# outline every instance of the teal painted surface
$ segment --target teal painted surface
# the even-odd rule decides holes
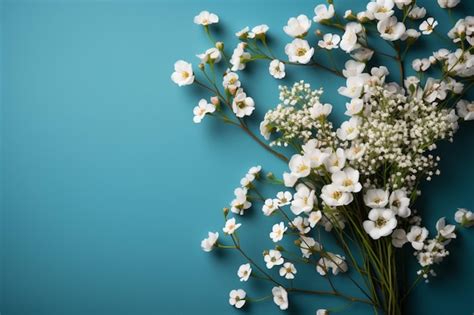
[[[3,1],[1,16],[2,107],[1,138],[1,315],[64,314],[239,314],[227,304],[228,290],[243,287],[254,296],[271,289],[267,284],[238,282],[235,269],[244,261],[234,253],[204,254],[198,245],[208,230],[220,230],[222,223],[221,208],[231,200],[233,190],[248,167],[258,163],[279,174],[285,167],[237,130],[207,119],[200,125],[192,124],[192,109],[203,94],[197,89],[177,88],[169,79],[174,61],[181,58],[197,63],[194,54],[204,51],[209,44],[201,29],[192,23],[192,17],[204,8],[216,12],[223,20],[217,37],[233,41],[233,33],[246,25],[266,23],[270,26],[275,44],[281,48],[288,39],[281,29],[289,17],[302,13],[312,15],[315,2],[311,1],[225,1]],[[451,248],[453,255],[439,269],[440,276],[427,285],[420,285],[410,301],[413,314],[472,314],[474,239],[473,231],[463,230]],[[442,175],[427,186],[418,208],[428,213],[431,228],[437,217],[445,215],[451,219],[457,206],[474,208],[471,179],[474,175],[472,140],[474,128],[472,123],[458,133],[456,143],[443,145]],[[277,102],[276,88],[279,83],[268,76],[265,64],[250,68],[244,75],[245,88],[256,100],[259,118]],[[324,99],[335,106],[334,120],[339,123],[343,118],[344,99],[335,94],[341,79],[312,70],[298,72],[289,68],[287,83],[301,79],[326,88]],[[258,207],[242,220],[246,231],[243,242],[253,256],[259,258],[262,250],[271,246],[271,241],[253,242],[253,237],[269,230],[273,223],[262,219]],[[335,298],[291,297],[291,314],[314,314],[317,308],[345,305]],[[270,300],[247,308],[247,314],[276,314],[280,312]],[[448,15],[432,3],[427,7],[440,18],[441,29],[447,30]],[[323,288],[325,284],[312,269],[305,272],[313,278],[312,288]],[[341,314],[370,314],[370,310],[359,305]],[[357,294],[354,288],[342,279],[338,284],[344,290]],[[430,51],[425,40],[414,53],[421,55]],[[361,1],[347,1],[346,7],[357,9],[363,5]],[[474,5],[465,3],[462,11],[473,14]]]

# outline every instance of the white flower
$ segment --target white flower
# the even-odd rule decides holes
[[[322,187],[321,196],[320,196],[327,205],[333,207],[341,206],[350,204],[353,200],[353,195],[350,193],[344,191],[342,186],[334,184],[330,184]]]
[[[323,40],[319,40],[318,42],[318,46],[325,49],[330,50],[334,48],[338,48],[338,45],[341,39],[339,35],[335,34],[328,33],[323,36]]]
[[[219,233],[218,232],[212,233],[213,232],[208,232],[208,238],[203,239],[201,242],[201,248],[206,252],[210,252],[214,247],[217,242],[219,235]]]
[[[233,111],[236,115],[236,116],[241,118],[245,116],[250,116],[254,110],[255,108],[254,100],[250,97],[247,97],[246,93],[241,89],[238,89],[232,103],[232,107]]]
[[[419,58],[412,60],[412,67],[415,71],[419,72],[420,71],[425,71],[429,68],[431,64],[428,58],[417,59]]]
[[[456,6],[460,3],[460,0],[438,0],[438,3],[441,8],[452,8]]]
[[[232,66],[231,70],[234,71],[241,70],[245,69],[246,64],[251,58],[251,57],[250,53],[246,52],[245,51],[245,43],[240,42],[234,50],[230,60],[230,62]]]
[[[342,141],[349,140],[354,140],[359,134],[359,130],[358,128],[361,122],[359,118],[357,117],[352,117],[347,121],[343,122],[340,128],[337,129],[336,133],[339,139],[344,140]]]
[[[331,176],[332,183],[340,187],[340,189],[345,192],[358,192],[362,189],[362,185],[359,182],[359,172],[351,167],[347,167],[341,171],[335,171]]]
[[[412,226],[409,233],[407,233],[407,240],[410,242],[414,249],[418,250],[418,251],[422,249],[424,244],[424,240],[426,239],[428,235],[428,231],[426,228],[417,226]]]
[[[351,59],[345,62],[345,69],[342,70],[343,75],[347,78],[357,76],[362,73],[365,68],[365,63],[356,61]]]
[[[290,192],[286,191],[285,192],[281,191],[279,192],[278,192],[276,196],[277,196],[278,204],[280,206],[284,206],[290,204],[292,199],[292,195]]]
[[[250,29],[249,28],[247,25],[246,27],[245,27],[239,31],[234,34],[240,39],[244,39],[248,38]]]
[[[286,310],[288,307],[288,296],[287,292],[283,287],[279,286],[277,287],[273,287],[272,291],[273,299],[274,303],[282,310]]]
[[[450,239],[456,238],[456,234],[454,233],[455,229],[455,226],[450,224],[446,225],[445,217],[443,217],[439,219],[436,224],[436,229],[441,237],[442,235],[443,239],[449,240]]]
[[[291,173],[285,172],[284,174],[283,172],[284,185],[287,187],[293,187],[298,179],[299,178],[295,175]]]
[[[285,226],[283,222],[281,222],[278,224],[273,225],[272,230],[269,235],[273,242],[277,242],[282,240],[285,232],[287,231],[287,227]]]
[[[294,264],[290,263],[291,262],[287,262],[280,268],[279,272],[280,276],[284,277],[287,279],[294,279],[297,272],[296,268],[295,268]]]
[[[260,24],[262,25],[258,25],[252,28],[252,33],[253,33],[255,37],[264,37],[266,33],[269,29],[268,25],[264,24]]]
[[[316,311],[316,315],[329,315],[329,311],[328,311],[325,309],[319,309]]]
[[[359,47],[359,45],[357,42],[357,34],[352,28],[348,28],[346,24],[346,28],[344,33],[340,42],[340,48],[347,53],[349,53],[355,49]]]
[[[258,175],[261,171],[262,169],[261,165],[255,165],[257,166],[252,166],[248,171],[247,173],[250,174],[254,175]]]
[[[299,241],[300,245],[300,249],[304,258],[309,258],[312,254],[313,253],[319,252],[322,250],[322,246],[312,238],[310,237],[304,236],[300,236],[300,240]]]
[[[416,39],[421,36],[421,33],[419,32],[415,29],[407,29],[403,35],[402,34],[401,40],[414,39]]]
[[[262,213],[263,211],[264,215],[269,216],[278,208],[278,203],[276,200],[272,199],[266,199],[262,208]]]
[[[327,152],[324,152],[318,149],[314,148],[309,149],[307,145],[303,145],[303,150],[305,151],[304,156],[308,158],[309,159],[311,164],[311,168],[317,168],[324,164],[331,154]]]
[[[291,157],[291,158],[289,162],[289,167],[292,174],[298,178],[302,178],[306,177],[310,174],[311,170],[311,161],[308,157],[299,155],[300,154],[296,154]]]
[[[332,109],[332,105],[330,104],[323,104],[319,102],[316,102],[309,110],[312,118],[317,119],[322,117],[326,117],[331,113]]]
[[[283,27],[284,32],[288,35],[295,38],[302,37],[304,37],[307,33],[311,26],[311,20],[309,20],[307,16],[302,14],[297,17],[293,17],[288,20],[287,25]]]
[[[393,231],[392,236],[392,245],[397,248],[399,248],[403,247],[404,244],[408,242],[405,230],[401,229],[397,229]]]
[[[455,214],[455,221],[465,227],[469,227],[474,225],[474,213],[466,209],[462,208],[461,208],[457,210]]]
[[[260,132],[264,139],[269,140],[272,132],[273,128],[269,123],[267,120],[263,120],[260,124]]]
[[[349,116],[353,116],[359,114],[362,110],[364,106],[364,103],[362,99],[354,98],[352,99],[351,99],[350,103],[346,103],[346,110],[345,114]]]
[[[239,309],[243,307],[246,302],[245,297],[246,297],[246,293],[244,290],[240,289],[236,290],[234,290],[230,291],[229,296],[229,304]]]
[[[288,56],[290,62],[305,64],[309,63],[314,53],[314,48],[310,48],[310,47],[307,41],[302,39],[296,38],[290,43],[285,46],[285,52]]]
[[[436,26],[438,25],[438,23],[433,17],[429,17],[426,21],[424,21],[420,24],[419,29],[422,33],[422,34],[427,35],[431,34]]]
[[[347,159],[351,161],[361,159],[364,154],[366,149],[365,145],[361,144],[353,144],[350,148],[345,151],[345,156],[346,154]]]
[[[347,78],[346,82],[346,86],[340,87],[338,89],[338,93],[344,96],[351,98],[358,98],[360,97],[363,90],[364,84],[364,77],[360,75],[358,76],[354,76]]]
[[[390,209],[394,211],[396,215],[397,215],[403,218],[410,216],[411,212],[410,207],[409,209],[410,200],[407,196],[405,190],[400,189],[392,192],[390,196],[389,201]]]
[[[223,87],[230,92],[232,93],[230,94],[234,94],[241,85],[241,82],[239,81],[239,77],[237,73],[233,72],[229,72],[225,74],[223,78]]]
[[[413,1],[414,0],[394,0],[394,2],[397,6],[399,9],[403,9],[404,6],[406,6],[410,5]]]
[[[389,192],[382,189],[371,189],[366,192],[366,193],[363,198],[366,205],[371,208],[382,208],[386,206],[388,202],[389,196]]]
[[[398,22],[396,17],[392,16],[378,22],[377,25],[377,29],[380,33],[381,37],[386,40],[393,41],[400,39],[401,37],[404,33],[406,29],[405,25],[401,22]]]
[[[474,102],[468,102],[467,100],[461,99],[456,105],[457,112],[458,116],[462,118],[466,121],[470,120],[474,120]]]
[[[248,263],[246,264],[242,264],[239,268],[237,272],[237,274],[240,279],[240,281],[248,281],[252,271],[251,265]]]
[[[194,23],[196,24],[205,26],[217,23],[219,22],[219,17],[215,14],[211,13],[207,11],[201,11],[198,15],[194,17]]]
[[[369,220],[364,221],[363,224],[364,229],[375,241],[381,237],[390,235],[397,225],[397,220],[393,211],[389,209],[372,209],[368,215]]]
[[[275,266],[281,265],[284,263],[284,259],[283,259],[280,251],[276,250],[269,250],[269,252],[264,255],[264,260],[266,264],[266,267],[269,269],[273,268]]]
[[[312,228],[316,226],[317,223],[321,220],[322,216],[322,212],[319,210],[315,211],[310,212],[308,219],[308,221],[310,225]]]
[[[322,257],[318,262],[316,269],[319,274],[323,276],[327,274],[330,269],[332,269],[332,271],[333,275],[337,275],[341,272],[346,272],[348,269],[347,263],[345,262],[345,258],[339,255],[328,252],[327,253],[327,257]]]
[[[240,222],[239,224],[236,224],[236,222],[235,218],[232,218],[227,220],[223,229],[224,233],[228,234],[232,234],[241,226]]]
[[[309,232],[311,230],[309,226],[309,222],[308,218],[299,216],[297,216],[292,220],[291,225],[292,227],[297,229],[301,234],[305,234]]]
[[[339,148],[329,156],[324,163],[326,168],[329,172],[333,173],[340,170],[344,168],[346,160],[345,153],[345,151],[341,148]]]
[[[194,81],[194,75],[192,67],[192,65],[182,60],[178,60],[174,65],[174,71],[171,76],[172,81],[175,83],[179,86],[183,86],[192,84]]]
[[[286,73],[285,72],[285,64],[282,62],[276,59],[275,59],[271,61],[269,67],[269,72],[273,77],[277,79],[281,79],[285,77]]]
[[[234,194],[236,198],[231,202],[231,211],[234,213],[238,214],[243,215],[245,210],[251,207],[252,204],[247,200],[247,192],[248,192],[246,188],[239,187],[234,190]]]
[[[213,113],[216,109],[215,105],[208,103],[205,99],[201,99],[198,104],[193,110],[194,117],[193,118],[194,123],[200,123],[204,117],[207,113]]]
[[[325,4],[321,4],[316,6],[314,10],[315,14],[314,18],[312,19],[316,22],[319,22],[330,19],[334,16],[335,12],[334,7],[331,3],[327,8]]]
[[[373,57],[374,51],[370,49],[364,47],[360,47],[350,53],[351,57],[360,62],[366,62],[370,60]]]
[[[411,10],[408,15],[410,18],[415,20],[424,18],[426,14],[426,9],[423,7],[419,7],[415,5]]]
[[[297,216],[303,212],[309,213],[313,208],[316,201],[315,191],[310,189],[306,186],[301,184],[296,187],[296,193],[294,194],[294,198],[291,204],[290,210]]]
[[[197,56],[201,61],[203,63],[207,63],[211,62],[214,63],[218,63],[221,59],[221,53],[218,49],[213,47],[214,48],[207,49],[205,53],[199,54]]]
[[[394,2],[391,0],[376,0],[369,2],[367,5],[367,10],[368,14],[378,20],[383,20],[393,15],[394,11],[393,12]]]

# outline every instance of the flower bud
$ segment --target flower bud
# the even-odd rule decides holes
[[[204,70],[205,66],[203,63],[200,63],[198,66],[200,70]]]
[[[218,50],[223,51],[224,47],[224,43],[219,41],[220,42],[216,42],[215,46]]]
[[[215,106],[219,106],[220,102],[219,103],[219,98],[217,96],[213,96],[212,98],[211,96],[211,104]]]
[[[280,245],[278,245],[274,248],[277,250],[281,252],[285,251],[284,247]]]
[[[229,212],[229,208],[225,207],[223,209],[224,217],[228,217],[227,216]]]

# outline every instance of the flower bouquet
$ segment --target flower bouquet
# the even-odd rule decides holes
[[[202,26],[214,46],[196,56],[201,60],[196,70],[185,60],[176,61],[171,79],[180,86],[193,84],[202,88],[209,98],[202,98],[194,109],[194,123],[200,123],[208,115],[241,129],[263,148],[288,165],[288,171],[279,176],[263,171],[260,166],[253,166],[242,179],[229,206],[224,209],[225,223],[222,236],[217,232],[211,232],[201,243],[202,250],[236,250],[248,261],[239,267],[237,273],[241,281],[252,279],[268,281],[274,288],[261,299],[251,297],[242,289],[230,290],[229,303],[239,309],[247,303],[271,298],[281,310],[288,309],[291,294],[325,295],[338,297],[351,303],[364,303],[371,306],[374,314],[404,314],[404,300],[421,280],[428,282],[435,274],[435,267],[449,254],[448,245],[456,236],[456,226],[448,223],[444,216],[437,221],[434,236],[422,223],[423,213],[415,209],[415,202],[420,193],[420,183],[440,174],[436,149],[439,141],[452,141],[456,132],[466,121],[474,120],[474,103],[467,99],[467,92],[474,82],[474,60],[472,44],[474,40],[474,17],[469,16],[454,22],[448,34],[439,34],[436,29],[438,22],[413,0],[373,0],[360,12],[337,12],[333,1],[315,6],[312,19],[303,14],[289,19],[283,30],[292,39],[284,48],[285,58],[277,58],[267,43],[268,26],[263,24],[252,28],[246,27],[236,33],[238,43],[230,54],[221,42],[214,39],[212,28],[220,20],[216,14],[204,11],[194,18],[195,23]],[[260,125],[260,137],[249,127],[247,119],[255,111],[255,101],[246,92],[238,73],[254,62],[266,62],[271,77],[282,80],[291,66],[306,66],[345,78],[346,84],[337,91],[347,98],[345,115],[349,118],[336,128],[329,119],[333,105],[324,102],[323,90],[313,88],[303,81],[279,88],[280,103],[266,114]],[[274,247],[264,250],[262,257],[250,257],[239,238],[240,227],[239,217],[259,204],[264,216],[279,218],[270,230],[261,236],[274,242]],[[420,38],[432,34],[443,38],[446,46],[423,58],[408,60],[408,52]],[[315,277],[307,282],[327,281],[327,290],[313,290],[295,286],[293,281],[304,264],[315,270]],[[405,283],[401,262],[416,258],[420,268],[413,283]],[[333,281],[336,275],[342,275],[355,285],[359,293],[356,297],[341,291]],[[454,219],[460,226],[468,227],[474,224],[473,212],[461,208],[455,212]],[[342,52],[344,67],[338,68],[336,63],[323,63],[316,57],[318,53],[327,53],[334,62],[335,50]],[[306,38],[314,21],[334,31],[325,33],[315,30],[320,40],[313,44]],[[387,66],[375,63],[374,53],[398,65],[396,73],[389,74]],[[321,239],[323,233],[331,234],[338,246],[337,251],[328,250]],[[282,188],[275,196],[265,197],[261,189],[262,185],[278,185]],[[438,0],[438,5],[450,11],[459,4],[459,0]],[[393,53],[382,52],[373,43],[373,38],[386,43]],[[416,75],[406,75],[406,66],[411,66]],[[401,254],[408,249],[414,254],[413,258]],[[316,314],[328,314],[328,309],[319,309]]]

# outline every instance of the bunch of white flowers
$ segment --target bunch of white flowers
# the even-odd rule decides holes
[[[440,174],[439,165],[440,158],[435,151],[440,141],[453,141],[456,131],[466,121],[474,120],[474,102],[466,95],[474,80],[474,17],[468,16],[457,21],[447,34],[439,34],[438,20],[412,0],[370,0],[362,12],[346,11],[341,19],[333,3],[316,5],[312,19],[304,14],[289,18],[282,31],[290,37],[280,55],[273,53],[266,41],[270,27],[265,24],[244,28],[235,34],[239,41],[231,53],[224,50],[224,44],[213,39],[211,28],[220,20],[216,14],[203,10],[193,21],[203,27],[214,46],[199,55],[199,73],[195,73],[191,64],[182,60],[176,61],[171,79],[179,86],[198,85],[211,94],[209,98],[203,98],[194,109],[194,122],[199,123],[207,116],[215,117],[242,130],[266,150],[286,163],[289,169],[279,179],[270,172],[263,176],[260,166],[252,167],[242,179],[229,208],[224,208],[225,223],[222,230],[230,245],[220,241],[218,232],[210,232],[201,243],[202,250],[209,252],[216,248],[237,250],[247,261],[236,269],[239,280],[244,283],[251,278],[262,279],[273,283],[273,288],[264,298],[253,299],[242,288],[229,291],[229,303],[239,309],[247,303],[271,298],[282,311],[289,308],[289,295],[296,293],[337,296],[352,302],[366,303],[385,314],[402,315],[401,303],[418,281],[436,275],[433,267],[450,254],[446,247],[455,236],[455,226],[447,223],[444,217],[437,221],[435,237],[429,238],[429,229],[421,224],[424,213],[413,208],[422,182]],[[345,114],[349,117],[336,129],[329,119],[333,105],[323,102],[323,89],[312,89],[308,83],[300,81],[290,86],[279,85],[279,105],[267,112],[259,127],[266,144],[246,122],[255,110],[255,102],[244,90],[239,74],[250,62],[266,61],[269,74],[276,79],[283,79],[292,65],[307,66],[345,78],[345,85],[338,88],[338,93],[348,98]],[[265,240],[275,247],[263,250],[263,260],[255,260],[245,251],[238,235],[243,225],[230,215],[242,215],[259,204],[265,217],[278,219],[265,232]],[[411,249],[420,266],[417,279],[409,289],[402,287],[395,275],[399,274],[400,250],[405,245]],[[292,281],[305,264],[328,282],[328,290],[316,291],[295,286]],[[434,34],[443,37],[450,47],[440,47],[430,55],[410,59],[410,50],[420,38],[429,38]],[[357,279],[346,273],[365,298],[353,297],[341,291],[332,280],[334,276],[345,273],[350,269],[358,274]],[[461,207],[453,217],[460,226],[469,227],[474,225],[474,214]],[[339,253],[329,252],[320,234],[325,232],[331,233],[337,242]],[[266,198],[259,188],[265,183],[283,186],[273,197]],[[313,21],[331,29],[327,34],[318,29],[314,33],[318,38],[316,42],[307,38]],[[374,55],[397,62],[398,70],[390,72]],[[461,0],[438,0],[439,7],[452,10]],[[375,37],[380,41],[386,41],[393,50],[389,54],[371,42]],[[340,49],[346,57],[343,68],[339,68],[333,54]],[[321,62],[320,52],[328,55],[331,63]],[[278,147],[289,147],[284,151],[294,150],[287,157]],[[406,75],[408,65],[415,71],[415,75]],[[319,309],[316,314],[328,314],[327,310]],[[393,72],[401,75],[394,82]],[[222,68],[221,76],[215,73]]]

